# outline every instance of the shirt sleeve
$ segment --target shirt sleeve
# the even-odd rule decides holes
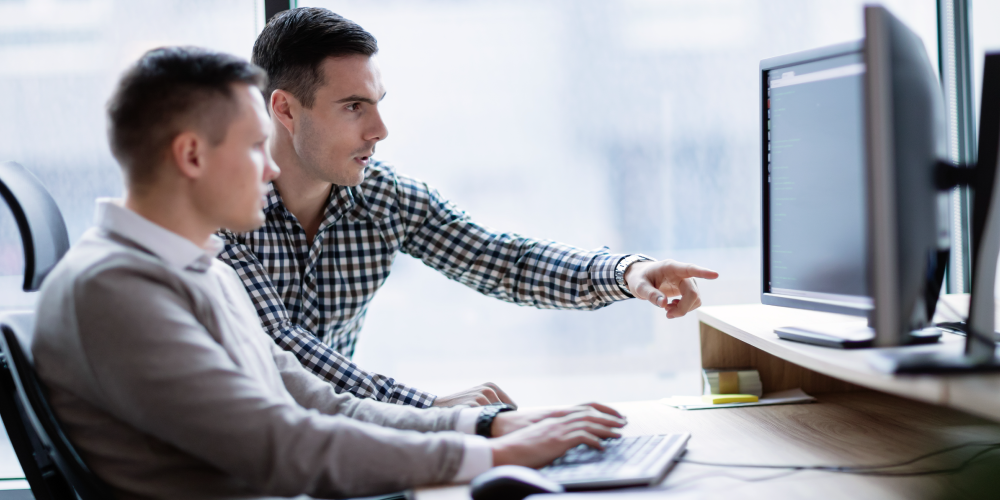
[[[454,430],[465,434],[474,435],[476,434],[476,422],[479,416],[482,412],[484,408],[478,407],[466,408],[460,410]]]
[[[459,469],[451,481],[453,483],[465,483],[470,481],[477,476],[490,469],[493,465],[492,449],[487,439],[482,436],[474,435],[464,437],[464,453]]]
[[[260,382],[248,375],[195,317],[190,295],[128,268],[107,269],[77,285],[74,293],[79,336],[88,372],[95,382],[102,410],[137,430],[197,458],[269,495],[291,496],[305,493],[311,496],[341,498],[371,495],[453,480],[460,468],[466,446],[464,436],[454,432],[421,432],[384,428],[378,419],[424,420],[437,418],[439,426],[453,425],[457,411],[444,409],[428,412],[353,398],[340,398],[337,415],[328,415],[299,406],[293,399],[265,389]],[[379,415],[381,408],[397,416]]]
[[[306,369],[334,385],[338,391],[346,391],[360,398],[368,398],[383,402],[415,406],[421,408],[430,407],[436,399],[435,395],[407,386],[388,376],[365,371],[349,359],[319,340],[314,334],[292,322],[281,298],[272,284],[269,275],[249,247],[239,241],[232,232],[225,231],[219,234],[226,240],[225,248],[218,258],[234,269],[241,280],[255,306],[263,328],[281,348],[294,354]]]
[[[407,233],[402,245],[402,250],[449,277],[486,295],[510,302],[540,308],[593,310],[633,297],[618,286],[614,276],[614,270],[619,261],[628,255],[609,253],[607,247],[589,251],[551,241],[528,238],[514,233],[500,232],[472,221],[470,217],[423,182],[397,175],[398,196],[407,221]]]

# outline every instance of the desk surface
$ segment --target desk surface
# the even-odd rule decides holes
[[[755,304],[747,305],[707,307],[697,311],[701,322],[768,353],[814,371],[861,386],[910,398],[960,409],[1000,421],[1000,373],[984,373],[969,375],[907,375],[897,376],[880,373],[871,367],[868,360],[872,349],[842,350],[808,345],[779,339],[773,330],[778,327],[794,325],[816,325],[864,321],[855,317]],[[942,344],[931,346],[917,346],[892,349],[950,349],[960,352],[964,345],[965,337],[945,333]]]
[[[812,404],[689,411],[679,410],[654,401],[614,404],[616,408],[630,418],[625,435],[688,432],[692,434],[685,459],[715,462],[771,464],[866,465],[899,462],[958,443],[977,441],[1000,442],[1000,425],[962,412],[870,391],[820,395],[818,403]],[[599,495],[653,496],[675,498],[738,498],[775,500],[781,498],[857,499],[862,498],[898,499],[959,497],[967,486],[963,475],[941,475],[893,478],[862,476],[810,471],[797,472],[711,467],[680,462],[660,487],[610,491]],[[415,500],[469,500],[467,485],[417,489],[414,493]],[[965,449],[944,460],[928,460],[917,465],[928,467],[950,465],[978,450]],[[968,470],[975,473],[977,461]]]

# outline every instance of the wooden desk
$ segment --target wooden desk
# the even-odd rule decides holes
[[[865,321],[861,318],[755,304],[709,307],[699,310],[702,366],[706,368],[729,368],[752,367],[760,371],[765,392],[800,387],[809,394],[855,391],[867,388],[935,404],[951,407],[1000,421],[1000,373],[983,373],[971,375],[889,375],[878,372],[868,362],[872,349],[839,350],[780,340],[774,332],[777,327],[793,325],[815,325]],[[945,334],[940,345],[904,347],[899,349],[917,350],[926,349],[948,349],[961,352],[966,338],[957,335]]]
[[[875,465],[902,462],[952,445],[970,442],[1000,442],[1000,374],[951,377],[892,377],[870,369],[863,351],[844,351],[782,341],[772,333],[776,326],[852,321],[858,318],[758,305],[708,307],[699,311],[703,366],[707,368],[755,368],[760,371],[765,392],[800,387],[818,398],[817,404],[683,411],[655,401],[614,404],[629,420],[625,435],[683,432],[692,433],[685,459],[706,462],[849,466]],[[997,461],[975,462],[964,474],[903,477],[876,477],[813,471],[761,470],[678,463],[660,487],[568,495],[691,498],[740,498],[773,500],[787,498],[859,499],[970,498],[968,477],[979,474],[996,475]],[[417,489],[414,500],[469,500],[467,485]],[[902,469],[912,471],[953,465],[981,449],[965,449]],[[945,340],[958,349],[961,337],[950,337]]]
[[[614,404],[615,408],[628,416],[630,424],[623,430],[627,436],[671,432],[688,432],[692,434],[685,459],[712,462],[770,464],[865,465],[899,462],[954,444],[975,441],[1000,442],[1000,425],[959,411],[869,391],[817,395],[820,402],[812,404],[690,411],[679,410],[655,401]],[[872,477],[809,471],[798,472],[712,467],[680,462],[659,487],[608,491],[599,495],[653,496],[667,498],[737,498],[773,500],[787,498],[878,499],[955,498],[963,490],[964,475],[943,475],[897,478]],[[467,485],[417,489],[414,500],[469,500]],[[942,466],[977,450],[962,450],[947,461],[930,460],[917,464],[924,467]]]

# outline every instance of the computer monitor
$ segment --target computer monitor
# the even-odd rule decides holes
[[[761,90],[760,102],[761,116],[762,284],[761,301],[765,304],[863,316],[867,316],[874,306],[868,289],[865,190],[864,110],[863,81],[865,71],[863,42],[857,41],[762,60],[760,64]]]
[[[997,170],[1000,166],[1000,52],[985,54],[980,114],[977,163],[970,184],[973,194],[971,239],[972,269],[970,307],[967,328],[966,361],[973,365],[992,364],[991,360],[995,355],[995,284],[998,256],[1000,252],[1000,206]]]
[[[996,174],[1000,165],[1000,52],[986,54],[983,75],[977,161],[976,166],[953,166],[942,163],[937,166],[936,179],[938,188],[949,189],[957,185],[967,185],[971,188],[973,203],[971,214],[972,272],[969,317],[965,323],[966,341],[963,351],[944,347],[927,351],[883,351],[873,358],[874,367],[890,373],[917,373],[958,372],[1000,369],[1000,361],[997,357],[995,330],[995,284],[1000,244],[1000,177]],[[895,293],[894,289],[890,287],[888,293]]]
[[[847,323],[830,326],[785,326],[775,330],[781,338],[841,348],[932,343],[940,339],[940,331],[926,328],[937,303],[949,254],[948,195],[934,184],[936,163],[946,156],[943,100],[937,79],[921,39],[881,7],[865,8],[866,40],[830,46],[761,61],[762,197],[762,303],[868,317],[867,325]]]
[[[945,110],[940,84],[921,38],[883,7],[867,6],[864,12],[866,38],[864,52],[866,71],[864,78],[865,105],[866,179],[868,202],[868,246],[871,292],[876,305],[871,321],[876,331],[875,346],[894,346],[908,343],[911,333],[929,327],[933,310],[927,299],[930,294],[936,299],[940,291],[938,272],[944,265],[938,257],[949,248],[947,193],[937,187],[936,176],[937,164],[947,157]]]

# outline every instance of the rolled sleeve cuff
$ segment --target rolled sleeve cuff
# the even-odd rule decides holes
[[[476,433],[475,425],[478,417],[482,413],[483,409],[482,407],[477,407],[473,408],[465,408],[459,411],[459,415],[455,427],[455,431],[471,435],[475,435]]]
[[[397,387],[393,390],[393,395],[388,402],[396,404],[413,406],[419,408],[430,408],[438,396],[408,387],[397,384]]]
[[[473,435],[474,436],[464,436],[464,454],[458,471],[451,481],[454,483],[466,483],[493,467],[492,450],[488,441],[485,437]]]
[[[591,265],[590,275],[596,293],[601,300],[605,302],[611,302],[624,300],[634,298],[633,295],[619,286],[615,278],[615,268],[619,262],[630,254],[605,254],[595,257]]]

